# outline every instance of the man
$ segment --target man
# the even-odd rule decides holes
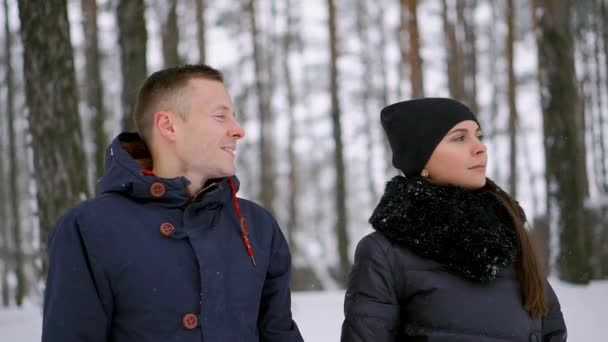
[[[161,341],[223,342],[238,341],[303,341],[291,314],[289,281],[290,275],[290,255],[286,241],[273,217],[259,205],[236,197],[239,183],[235,176],[235,154],[237,143],[245,134],[235,117],[231,100],[224,86],[221,73],[205,65],[188,65],[162,70],[149,76],[140,89],[134,115],[138,133],[122,133],[113,141],[107,152],[105,176],[100,180],[100,196],[77,206],[62,217],[49,238],[49,272],[45,297],[42,342],[103,341],[128,342]]]

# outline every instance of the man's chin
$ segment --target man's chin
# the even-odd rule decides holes
[[[218,173],[218,177],[216,178],[225,178],[234,176],[236,173],[236,168],[232,167],[234,168],[228,168]]]

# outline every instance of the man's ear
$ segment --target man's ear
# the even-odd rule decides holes
[[[172,112],[166,111],[159,111],[154,114],[153,119],[153,123],[154,129],[158,132],[160,136],[170,141],[175,141],[175,121],[176,117]]]

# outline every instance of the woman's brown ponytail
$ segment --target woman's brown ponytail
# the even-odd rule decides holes
[[[483,189],[494,193],[497,197],[504,205],[512,218],[517,234],[519,245],[517,263],[517,274],[523,298],[523,305],[525,310],[529,313],[532,318],[540,318],[546,315],[548,311],[547,305],[545,299],[544,276],[541,271],[535,250],[529,235],[525,227],[525,218],[519,206],[511,196],[500,188],[492,181],[488,179]]]

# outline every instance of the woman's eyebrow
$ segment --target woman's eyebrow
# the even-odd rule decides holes
[[[454,130],[448,133],[448,135],[450,135],[456,133],[467,133],[469,130],[465,128],[457,128],[459,129],[454,129]],[[477,128],[475,132],[477,133],[481,132],[481,129],[479,128]]]
[[[450,135],[456,133],[467,133],[468,131],[468,129],[464,128],[458,128],[460,129],[455,129],[448,133]]]

